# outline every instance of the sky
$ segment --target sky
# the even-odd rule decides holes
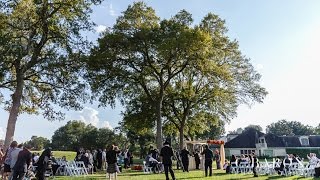
[[[266,1],[246,0],[230,0],[226,1],[216,0],[157,0],[146,0],[147,5],[154,8],[158,16],[162,19],[171,17],[184,8],[192,14],[196,25],[207,13],[212,12],[225,19],[229,37],[238,41],[243,54],[251,59],[251,63],[262,76],[260,84],[268,90],[268,95],[262,104],[254,104],[250,107],[241,104],[238,109],[238,116],[226,125],[226,132],[252,124],[261,125],[264,129],[268,125],[279,120],[284,119],[291,121],[299,121],[306,125],[317,126],[319,122],[318,105],[320,101],[320,84],[317,79],[320,75],[320,1],[316,0],[270,0]],[[15,139],[19,142],[28,140],[34,135],[46,137],[50,139],[55,130],[70,120],[81,120],[99,127],[107,127],[114,128],[122,118],[120,113],[124,109],[119,105],[113,109],[109,107],[99,108],[97,102],[90,104],[84,104],[85,108],[81,111],[65,111],[66,117],[64,121],[49,122],[40,116],[22,114],[18,118],[15,135]],[[115,22],[117,17],[134,1],[130,0],[108,0],[93,9],[92,19],[97,25],[94,32],[84,34],[88,39],[95,41],[106,27],[111,27]],[[8,116],[6,111],[0,109],[0,139],[4,139]]]

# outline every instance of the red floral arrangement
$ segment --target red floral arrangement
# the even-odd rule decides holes
[[[213,144],[224,145],[224,141],[220,140],[208,140],[207,143],[209,144]]]

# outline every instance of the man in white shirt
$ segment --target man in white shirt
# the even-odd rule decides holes
[[[36,163],[37,163],[40,156],[39,157],[39,153],[38,154],[37,152],[33,158],[33,162]]]
[[[22,151],[23,146],[22,145],[21,143],[20,145],[17,146],[19,147],[16,147],[12,150],[10,154],[11,158],[10,164],[11,172],[12,172],[9,178],[10,179],[12,179],[13,172],[13,168],[16,163],[16,160],[17,162],[19,152]]]
[[[22,145],[19,145],[16,149],[15,147],[11,153],[11,159],[10,168],[12,169],[14,166],[18,158],[18,155],[19,153],[22,149]]]
[[[160,171],[160,169],[158,167],[159,161],[158,161],[152,157],[152,154],[151,153],[147,155],[145,159],[146,163],[146,166],[151,167],[152,167],[152,171],[155,173],[156,171]]]

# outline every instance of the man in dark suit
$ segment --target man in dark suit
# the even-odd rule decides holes
[[[199,168],[200,162],[199,150],[196,150],[194,154],[195,162],[197,171],[198,170],[201,168]]]
[[[28,150],[30,149],[30,145],[26,145],[23,149],[23,150],[19,152],[17,161],[16,162],[13,168],[14,172],[13,173],[12,179],[15,180],[23,180],[28,170],[30,165],[31,165],[32,159],[32,153]]]
[[[163,145],[165,146],[161,149],[160,154],[160,155],[162,159],[162,164],[163,162],[165,172],[166,180],[169,180],[169,177],[168,172],[170,172],[172,179],[175,180],[174,171],[173,173],[172,166],[172,161],[171,159],[174,154],[173,155],[173,151],[171,147],[170,146],[169,142],[166,141]]]
[[[255,154],[256,153],[252,153],[252,160],[251,160],[253,164],[253,171],[254,177],[258,177],[257,170],[258,163],[259,163],[257,158]]]
[[[213,152],[209,149],[208,145],[205,145],[205,150],[200,154],[205,155],[205,176],[207,176],[208,174],[208,170],[209,168],[209,176],[212,176],[212,166]]]
[[[190,154],[186,147],[183,148],[185,149],[182,149],[180,154],[181,156],[183,167],[183,172],[190,172],[188,171],[189,161],[189,154]]]

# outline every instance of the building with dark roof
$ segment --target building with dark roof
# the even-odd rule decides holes
[[[250,154],[253,152],[260,156],[267,156],[271,157],[280,156],[285,156],[288,150],[292,151],[292,149],[300,149],[298,150],[306,149],[308,153],[313,150],[320,150],[320,136],[316,135],[306,136],[279,136],[269,133],[266,134],[261,132],[254,129],[249,129],[244,131],[236,137],[226,142],[225,147],[227,156],[233,155]]]

